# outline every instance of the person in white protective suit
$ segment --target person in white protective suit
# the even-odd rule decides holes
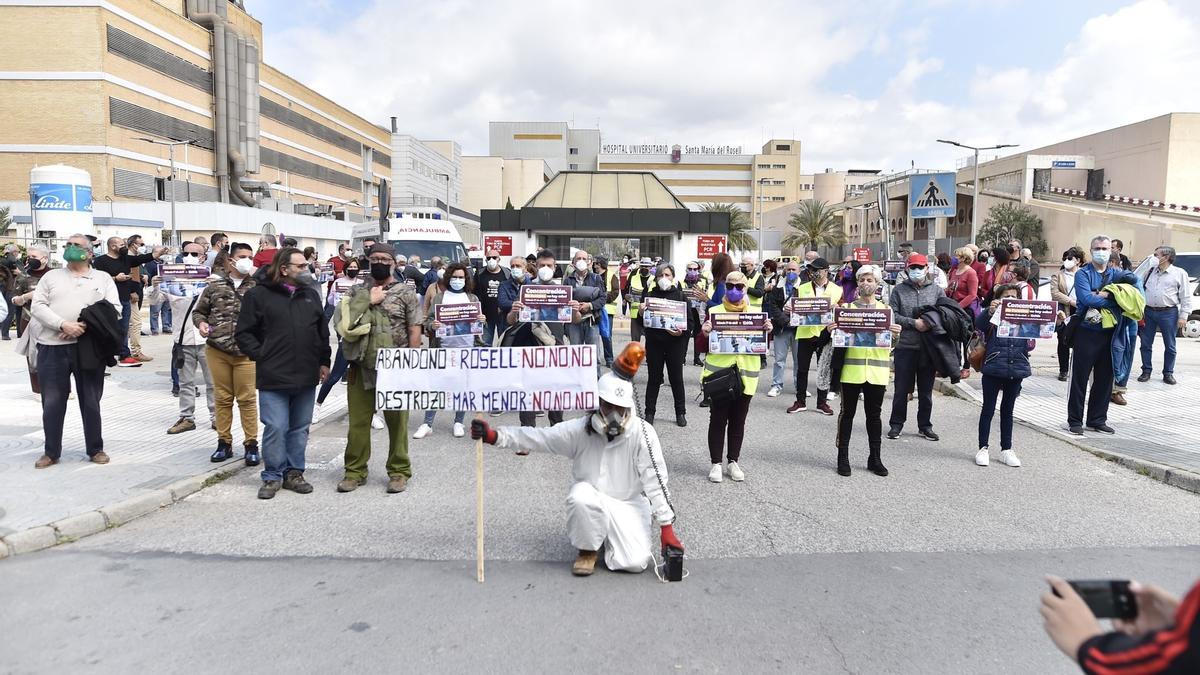
[[[483,420],[472,421],[471,436],[502,448],[526,448],[565,456],[573,461],[572,471],[574,482],[566,499],[568,539],[579,552],[571,570],[577,576],[589,576],[594,570],[599,549],[604,545],[606,565],[609,569],[641,573],[653,560],[651,545],[651,516],[661,529],[661,545],[684,549],[673,529],[674,513],[664,493],[668,474],[654,427],[634,415],[633,383],[608,372],[599,379],[600,408],[587,416],[570,420],[548,428],[509,426],[493,429]]]

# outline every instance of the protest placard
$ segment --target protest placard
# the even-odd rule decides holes
[[[459,304],[440,304],[435,306],[435,319],[440,325],[436,332],[437,337],[444,338],[452,336],[475,335],[482,335],[484,327],[481,311],[481,302],[470,302]]]
[[[832,305],[829,297],[800,297],[792,296],[785,305],[785,309],[790,315],[789,325],[793,327],[800,326],[822,326],[832,321]]]
[[[568,345],[562,346],[471,348],[418,349],[399,348],[379,350],[376,360],[376,407],[380,410],[544,411],[557,410],[592,410],[598,408],[596,354],[595,345]]]
[[[833,313],[834,329],[832,333],[832,343],[835,348],[854,347],[873,347],[892,348],[892,312],[890,308],[882,307],[836,307]]]
[[[362,278],[352,278],[344,276],[335,280],[333,290],[338,301],[343,299],[352,292],[355,287],[363,284]]]
[[[1012,298],[1004,298],[998,311],[999,321],[995,335],[1001,338],[1049,340],[1055,337],[1055,328],[1057,313],[1056,303],[1051,300],[1028,300]]]
[[[645,297],[641,311],[644,317],[644,327],[649,328],[683,331],[687,329],[687,301],[675,301],[662,298]]]
[[[766,328],[767,314],[759,312],[713,312],[709,318],[711,330],[709,337],[709,352],[723,354],[765,354],[767,350],[767,333]]]
[[[316,276],[318,282],[325,283],[334,280],[335,274],[335,269],[332,262],[327,262],[319,265]]]
[[[177,263],[161,264],[159,269],[160,283],[160,288],[166,293],[177,296],[188,297],[199,294],[207,284],[207,280],[211,274],[210,269],[203,265],[197,265]]]
[[[569,305],[572,298],[572,289],[566,286],[558,285],[523,285],[520,289],[519,302],[524,306],[519,313],[519,320],[527,323],[528,321],[571,323],[573,312]]]

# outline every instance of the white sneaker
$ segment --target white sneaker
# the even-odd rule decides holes
[[[719,483],[723,481],[723,470],[721,464],[713,464],[708,477],[709,481],[715,483]]]
[[[737,462],[731,461],[728,464],[728,469],[731,480],[739,483],[745,479],[745,475]]]
[[[830,391],[828,392],[827,393],[827,400],[837,400],[838,396],[836,392]]]
[[[773,398],[779,396],[782,390],[780,386],[773,385],[768,391],[766,395],[767,397],[771,397]]]
[[[453,436],[461,438],[461,437],[465,436],[465,431],[463,423],[454,423],[453,428]]]
[[[1001,456],[1001,461],[1008,466],[1013,467],[1021,467],[1021,461],[1012,449],[1002,451]]]
[[[381,415],[377,413],[372,417],[372,428],[376,430],[381,430],[385,428],[385,423]]]
[[[426,424],[421,424],[417,430],[412,437],[414,439],[422,439],[431,434],[432,430],[430,425]]]
[[[975,456],[975,463],[980,466],[988,466],[990,461],[989,456],[989,450],[987,446],[979,450]]]

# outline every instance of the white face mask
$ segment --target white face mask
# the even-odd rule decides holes
[[[149,253],[150,251],[149,246],[145,245],[141,245],[138,250],[138,253],[143,255]]]
[[[254,270],[253,259],[249,257],[236,259],[234,264],[235,268],[240,274],[247,275],[251,274]]]
[[[444,276],[445,270],[441,268],[440,268],[436,271],[436,275],[438,279],[442,279]]]
[[[1076,266],[1076,260],[1072,258],[1063,261],[1062,267],[1067,270],[1073,270]]]
[[[496,260],[487,260],[486,264],[487,268],[491,271],[496,271],[499,266],[499,262]]]
[[[191,264],[193,265],[198,264],[199,260],[197,255],[186,255],[182,257],[183,264]]]
[[[523,281],[526,275],[525,271],[519,268],[515,268],[511,270],[511,275],[513,279],[519,281]]]
[[[660,277],[657,282],[658,286],[662,291],[666,291],[673,287],[674,283],[673,279],[668,278],[664,277]]]
[[[554,272],[553,267],[540,267],[538,270],[538,277],[540,281],[547,282],[553,279]]]
[[[584,259],[579,259],[574,262],[574,266],[577,271],[583,272],[588,269],[588,262]]]

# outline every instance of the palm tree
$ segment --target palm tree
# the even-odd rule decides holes
[[[828,207],[826,202],[809,199],[800,203],[798,209],[789,217],[788,225],[795,230],[783,238],[782,245],[785,249],[802,249],[806,252],[810,248],[814,250],[821,246],[838,246],[846,242],[841,219]]]
[[[702,205],[701,210],[705,212],[726,212],[730,214],[730,223],[727,244],[727,250],[745,251],[757,248],[757,242],[751,234],[749,214],[733,203],[716,203],[710,202]]]

